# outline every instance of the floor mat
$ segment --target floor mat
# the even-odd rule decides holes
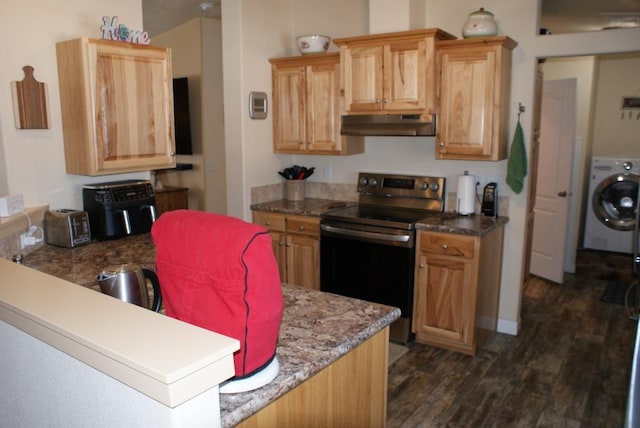
[[[623,305],[625,304],[625,296],[629,287],[631,286],[631,283],[614,281],[609,281],[601,297],[601,301],[607,303],[611,303]],[[629,298],[631,302],[635,301],[636,288],[634,287],[630,292]]]

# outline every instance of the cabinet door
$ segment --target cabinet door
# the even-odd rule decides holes
[[[343,66],[344,74],[345,108],[347,112],[357,112],[376,111],[381,110],[382,106],[383,90],[383,46],[366,46],[364,47],[343,47],[343,54],[341,58],[344,62]]]
[[[284,68],[274,68],[273,72],[274,134],[274,150],[287,152],[305,150],[306,134],[306,104],[305,100],[306,90],[305,75],[306,71],[304,65]]]
[[[496,53],[494,49],[473,48],[465,50],[441,51],[439,57],[441,67],[439,124],[437,136],[437,149],[440,155],[460,155],[464,157],[489,158],[492,153],[492,147],[495,129],[494,128],[494,96],[497,89],[495,85],[496,63]]]
[[[96,39],[80,38],[56,44],[62,120],[64,137],[66,169],[68,173],[88,175],[101,175],[175,167],[171,53],[169,49]]]
[[[287,282],[291,284],[313,289],[320,290],[320,271],[319,267],[320,243],[319,237],[307,235],[291,234],[287,234]]]
[[[415,332],[421,335],[465,345],[472,345],[472,324],[474,318],[475,310],[472,291],[470,288],[473,283],[471,261],[462,257],[452,257],[423,253],[419,254],[416,282]]]
[[[112,45],[96,43],[88,46],[95,60],[94,104],[95,110],[96,170],[113,170],[136,167],[151,169],[167,166],[174,160],[172,94],[169,85],[172,79],[170,63],[171,59],[163,50],[134,50]]]
[[[272,245],[274,254],[278,267],[281,282],[285,282],[287,275],[287,258],[286,253],[287,247],[286,238],[286,234],[282,232],[270,231],[270,235],[272,239]]]
[[[188,209],[188,189],[168,189],[160,191],[156,190],[155,194],[156,210],[158,216],[165,212],[180,209]]]
[[[425,96],[426,74],[426,45],[425,41],[413,41],[384,45],[384,83],[383,110],[424,110],[426,106]]]
[[[338,109],[339,91],[339,63],[331,64],[311,65],[306,68],[306,124],[307,148],[310,152],[317,151],[339,151],[341,142],[340,133],[340,117]]]

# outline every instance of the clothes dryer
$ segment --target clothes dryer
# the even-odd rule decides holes
[[[633,250],[633,238],[636,220],[636,214],[638,207],[638,191],[640,180],[640,159],[632,159],[620,157],[592,157],[588,203],[586,211],[585,229],[583,243],[585,248],[632,254]]]

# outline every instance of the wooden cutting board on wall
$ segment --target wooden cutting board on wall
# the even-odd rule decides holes
[[[27,65],[22,68],[26,77],[21,81],[15,81],[11,82],[13,98],[14,115],[16,128],[21,129],[49,129],[49,120],[47,106],[47,89],[46,84],[36,81],[34,77],[34,67]]]

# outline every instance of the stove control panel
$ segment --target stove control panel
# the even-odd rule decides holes
[[[372,173],[360,172],[358,178],[358,193],[368,195],[391,197],[419,198],[444,200],[445,182],[445,177],[416,176]]]

